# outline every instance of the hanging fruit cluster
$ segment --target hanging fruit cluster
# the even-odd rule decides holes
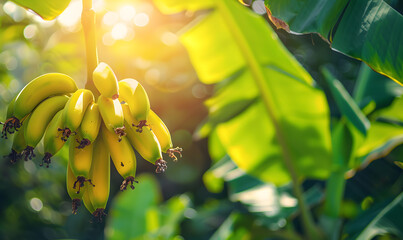
[[[43,140],[44,155],[41,165],[45,164],[48,168],[52,157],[62,148],[65,143],[69,144],[69,157],[67,171],[67,191],[73,201],[73,213],[75,213],[82,199],[87,209],[96,217],[102,217],[109,196],[110,176],[110,157],[118,172],[124,179],[120,187],[123,192],[129,185],[134,190],[136,167],[136,159],[134,149],[146,160],[156,165],[156,173],[165,172],[167,166],[162,156],[162,152],[167,153],[172,159],[177,160],[175,153],[181,154],[182,148],[173,148],[171,137],[168,129],[159,117],[151,110],[147,93],[139,82],[130,78],[118,81],[112,69],[105,63],[100,63],[93,72],[93,82],[99,93],[95,94],[87,89],[78,89],[73,79],[65,74],[57,73],[48,73],[34,79],[26,85],[8,106],[7,115],[7,120],[3,123],[2,138],[8,138],[9,134],[15,134],[11,152],[8,156],[14,164],[19,159],[29,160],[35,157],[34,148]]]

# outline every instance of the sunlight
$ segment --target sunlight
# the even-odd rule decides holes
[[[67,8],[62,14],[58,16],[57,20],[61,25],[65,27],[70,31],[72,31],[77,30],[75,26],[80,22],[81,17],[82,5],[80,1],[72,1]]]
[[[149,22],[149,16],[145,13],[141,13],[137,14],[134,18],[134,24],[137,26],[142,27],[146,26]]]
[[[122,20],[127,21],[131,21],[135,16],[136,15],[136,11],[134,7],[129,5],[125,5],[127,6],[122,6],[119,11],[119,15]]]
[[[107,25],[108,26],[112,26],[116,24],[118,22],[119,18],[119,14],[113,11],[107,11],[109,12],[105,13],[102,20],[103,24]]]
[[[117,23],[113,28],[111,32],[112,38],[116,40],[120,40],[125,38],[128,32],[128,28],[127,28],[126,24],[122,23]]]

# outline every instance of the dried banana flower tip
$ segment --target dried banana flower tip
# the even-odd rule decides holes
[[[123,191],[127,189],[127,185],[128,187],[130,183],[130,187],[133,189],[135,189],[134,184],[134,183],[138,183],[138,181],[134,180],[134,177],[130,176],[126,178],[122,183],[120,187],[120,190]]]
[[[15,117],[12,117],[8,119],[3,123],[4,122],[0,122],[0,124],[4,125],[3,126],[1,139],[2,138],[8,139],[8,134],[12,134],[16,132],[14,131],[18,131],[18,130],[21,126],[20,120]]]
[[[78,207],[81,206],[81,200],[79,199],[73,199],[72,202],[72,214],[75,214],[73,215],[77,214],[78,210]]]
[[[156,173],[164,173],[166,171],[167,167],[166,161],[162,160],[164,159],[160,159],[155,162],[156,168]]]

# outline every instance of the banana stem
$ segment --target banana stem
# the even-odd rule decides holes
[[[81,18],[81,22],[83,29],[84,33],[86,50],[87,68],[87,80],[84,88],[91,90],[96,96],[98,92],[93,82],[92,75],[94,70],[98,64],[98,57],[96,41],[95,24],[95,13],[92,7],[92,0],[82,0],[83,8]]]

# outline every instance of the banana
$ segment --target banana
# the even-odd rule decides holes
[[[65,105],[69,98],[64,95],[60,96],[56,96],[48,98],[39,104],[34,110],[30,116],[29,120],[24,128],[24,137],[28,147],[24,151],[25,159],[32,158],[30,155],[33,154],[33,150],[42,138],[44,134],[49,123],[57,112],[64,108]]]
[[[92,103],[88,105],[88,106],[81,123],[81,127],[79,128],[82,139],[78,148],[83,148],[88,145],[94,142],[98,135],[99,129],[100,129],[101,119],[98,106],[96,103]]]
[[[151,129],[147,128],[142,132],[136,131],[129,123],[134,120],[130,112],[129,106],[125,103],[126,104],[122,104],[125,120],[125,125],[127,136],[131,144],[142,157],[146,160],[157,166],[156,172],[158,173],[165,172],[167,167],[166,163],[162,158],[161,147],[159,143],[157,138]]]
[[[104,95],[100,95],[97,102],[99,107],[99,110],[103,120],[103,122],[108,130],[114,132],[121,137],[126,135],[124,125],[124,116],[123,112],[122,107],[118,99],[113,100],[112,98],[108,98],[103,96]]]
[[[14,106],[15,100],[17,97],[16,95],[11,101],[8,106],[7,111],[6,118],[7,120],[3,123],[4,122],[0,122],[3,126],[1,139],[2,138],[8,139],[8,134],[13,134],[19,127],[20,129],[20,124],[19,122],[16,126],[16,121],[14,117],[13,119],[14,110]]]
[[[100,94],[106,97],[114,99],[117,99],[119,95],[118,88],[118,82],[115,74],[109,65],[103,62],[102,62],[98,64],[93,73],[93,82]]]
[[[83,196],[84,191],[77,191],[74,189],[76,178],[74,174],[71,169],[70,165],[68,162],[66,177],[66,186],[68,194],[72,200],[72,213],[75,214],[77,213],[78,208],[81,204],[81,200]]]
[[[173,147],[171,136],[169,130],[164,123],[158,116],[154,111],[150,110],[150,113],[148,119],[148,123],[153,132],[156,136],[161,147],[162,152],[163,152],[167,153],[174,161],[178,160],[174,153],[178,153],[182,158],[181,150],[183,149],[178,147],[174,148]]]
[[[78,182],[78,188],[77,193],[79,193],[81,187],[84,187],[84,183],[87,182],[93,186],[92,182],[90,176],[89,178],[92,163],[93,151],[93,143],[84,148],[76,148],[79,143],[79,139],[81,139],[80,134],[76,134],[69,144],[69,161],[70,167],[74,175],[77,177],[73,187],[75,190]]]
[[[88,186],[85,186],[83,192],[82,200],[87,210],[92,214],[94,213],[96,209],[93,206],[90,199],[89,193]]]
[[[12,117],[13,117],[14,113],[14,107],[15,101],[18,95],[14,97],[8,105],[6,117],[8,119]]]
[[[77,88],[76,84],[72,78],[67,75],[59,73],[48,73],[38,77],[34,79],[30,82],[20,91],[15,100],[13,110],[13,117],[7,119],[8,126],[13,125],[16,130],[20,127],[20,121],[31,112],[41,102],[48,97],[55,95],[57,95],[75,92]],[[8,129],[3,128],[3,132]]]
[[[93,214],[94,217],[100,219],[105,215],[104,210],[106,206],[109,196],[110,188],[110,153],[102,137],[99,137],[94,143],[94,147],[93,162],[91,168],[90,175],[92,179],[96,185],[94,187],[88,188],[90,200],[94,209]]]
[[[142,132],[143,127],[147,125],[147,119],[149,114],[150,108],[150,104],[148,96],[145,90],[141,84],[134,79],[128,78],[119,81],[119,97],[125,102],[129,105],[130,111],[133,117],[138,123],[136,126],[137,127],[137,131]],[[133,124],[133,122],[130,123]]]
[[[64,128],[61,130],[63,134],[62,138],[65,142],[71,134],[73,132],[79,127],[81,123],[88,105],[92,102],[94,102],[94,95],[90,90],[86,89],[79,89],[73,94],[67,103],[65,107],[63,112],[64,124]]]
[[[60,133],[59,128],[60,130],[63,124],[63,117],[62,119],[63,114],[63,110],[59,110],[61,111],[57,112],[50,122],[46,131],[44,135],[44,153],[43,163],[47,164],[47,168],[51,162],[51,157],[55,155],[63,146],[66,143],[60,137]]]
[[[23,129],[20,129],[14,136],[13,143],[11,151],[11,153],[4,157],[10,159],[10,162],[13,164],[20,159],[21,159],[22,155],[21,154],[26,147],[27,146],[24,137],[24,133]]]
[[[120,187],[120,191],[126,190],[127,186],[129,186],[133,189],[135,188],[133,184],[134,182],[138,183],[134,179],[136,172],[136,157],[133,149],[128,139],[124,135],[119,142],[119,138],[117,135],[110,131],[103,125],[102,131],[102,135],[103,139],[107,146],[110,152],[112,160],[116,168],[119,173],[124,179]]]

